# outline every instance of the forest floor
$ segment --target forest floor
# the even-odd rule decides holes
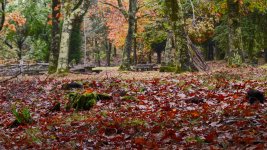
[[[72,74],[64,77],[54,76],[22,76],[0,84],[0,149],[76,149],[176,149],[267,149],[267,103],[249,105],[246,98],[246,92],[251,88],[259,90],[267,94],[267,69],[245,66],[238,68],[229,68],[222,62],[209,62],[213,71],[178,74],[153,72],[120,72],[115,68],[107,68],[99,74],[85,75]],[[85,88],[71,90],[79,93],[93,92],[109,94],[113,98],[109,100],[100,100],[90,110],[84,111],[66,110],[65,106],[68,102],[68,94],[70,90],[63,90],[61,86],[72,81],[76,81],[83,84]],[[24,108],[29,109],[33,121],[29,124],[14,126],[14,109],[20,110]],[[57,102],[61,104],[60,111],[50,111]]]

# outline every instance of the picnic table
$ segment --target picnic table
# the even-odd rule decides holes
[[[137,71],[148,71],[159,70],[159,66],[156,64],[151,63],[147,64],[136,64],[138,65],[134,66],[134,70]]]

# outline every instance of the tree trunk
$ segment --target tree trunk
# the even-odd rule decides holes
[[[157,64],[161,64],[161,52],[157,52]]]
[[[169,31],[167,38],[165,50],[165,56],[164,63],[167,65],[172,65],[170,66],[174,65],[174,61],[172,57],[173,55],[172,48],[173,50],[173,36],[174,36],[172,31]]]
[[[214,60],[214,50],[215,52],[214,47],[214,42],[212,40],[208,40],[204,45],[205,51],[205,59],[209,61]]]
[[[68,62],[73,62],[77,63],[81,62],[82,55],[82,42],[81,27],[83,20],[83,16],[76,17],[78,18],[73,19],[72,24],[72,28],[70,36],[69,51],[69,57]]]
[[[111,64],[110,60],[111,56],[112,43],[111,43],[107,41],[106,45],[107,43],[106,50],[106,65],[108,66],[112,65]]]
[[[58,60],[57,73],[61,73],[68,72],[68,65],[69,49],[70,37],[72,26],[72,19],[66,16],[63,23],[61,37],[60,47],[59,56]]]
[[[172,23],[172,27],[174,34],[175,38],[176,58],[177,58],[176,63],[176,72],[178,73],[187,71],[191,71],[195,70],[191,61],[189,53],[189,50],[187,46],[187,37],[185,29],[184,15],[183,14],[181,2],[180,0],[167,0],[166,3],[168,8],[172,9],[170,11],[170,15],[169,13]]]
[[[95,62],[99,68],[101,65],[100,54],[99,45],[97,39],[95,39]]]
[[[267,62],[267,28],[265,27],[263,28],[264,32],[263,34],[264,36],[264,58],[266,64]],[[264,16],[266,22],[267,24],[267,15]]]
[[[134,52],[133,50],[134,54],[134,65],[138,64],[137,63],[137,58],[138,60],[137,55],[137,38],[138,37],[134,36],[134,47],[133,45],[134,49],[133,47]],[[137,19],[135,19],[135,30],[134,28],[135,31],[134,33],[136,36],[137,32],[137,26],[138,28],[137,23]]]
[[[114,46],[113,57],[117,57],[117,50],[116,46]]]
[[[64,11],[64,19],[62,29],[60,45],[60,49],[59,53],[57,69],[57,73],[61,73],[68,72],[69,68],[68,65],[69,47],[70,41],[70,37],[71,31],[73,27],[73,20],[76,18],[82,17],[87,11],[90,5],[90,1],[84,0],[80,0],[72,7],[74,8],[69,9],[67,6]],[[65,5],[68,6],[68,4]],[[72,6],[71,4],[70,6]]]
[[[228,12],[228,25],[229,33],[228,38],[229,48],[228,65],[231,66],[239,66],[243,63],[242,52],[242,40],[240,22],[239,9],[239,2],[234,0],[227,0]]]
[[[120,67],[121,70],[131,70],[130,66],[131,64],[131,57],[130,59],[134,35],[134,31],[135,25],[134,27],[135,22],[135,18],[137,6],[137,0],[130,0],[129,3],[128,20],[128,31],[126,39],[124,46],[124,53],[121,66]]]
[[[6,4],[6,0],[2,0],[0,3],[0,13],[1,11],[0,16],[0,32],[3,28],[3,27],[5,20],[5,12]]]
[[[154,51],[150,50],[148,56],[148,63],[152,63],[152,58],[153,52]]]
[[[57,68],[58,58],[59,53],[60,39],[60,21],[58,17],[57,17],[60,12],[60,0],[53,0],[52,3],[52,22],[51,39],[50,55],[49,58],[49,71],[48,71],[51,75],[51,73],[55,73]],[[57,8],[59,9],[54,9]]]

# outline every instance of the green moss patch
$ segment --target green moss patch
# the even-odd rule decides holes
[[[69,96],[69,101],[66,106],[66,110],[73,108],[78,111],[79,110],[88,110],[94,106],[98,100],[108,100],[113,98],[107,94],[103,94],[91,93],[87,94],[89,93],[82,94],[78,93],[70,93]]]
[[[166,66],[161,66],[160,68],[160,72],[175,72],[176,71],[176,67]]]

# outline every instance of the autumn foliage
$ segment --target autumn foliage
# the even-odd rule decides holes
[[[23,149],[40,149],[44,148],[51,149],[94,148],[121,149],[135,148],[140,149],[157,149],[161,148],[174,149],[199,149],[203,148],[218,149],[232,149],[243,148],[266,149],[266,143],[266,103],[250,105],[245,97],[248,89],[253,88],[266,92],[266,80],[258,78],[254,79],[260,74],[266,74],[266,70],[248,67],[237,69],[223,68],[223,71],[219,70],[206,73],[186,73],[181,75],[161,74],[155,72],[151,73],[123,73],[113,72],[101,73],[97,76],[81,77],[85,88],[74,90],[76,92],[89,94],[93,92],[109,94],[113,98],[108,100],[99,100],[90,110],[78,111],[73,108],[66,110],[65,106],[68,102],[68,91],[62,90],[61,86],[71,81],[64,79],[36,79],[17,81],[10,81],[4,84],[0,84],[0,127],[0,146],[10,149],[17,146]],[[21,109],[28,106],[34,123],[21,125],[15,128],[9,127],[15,119],[12,115],[11,106]],[[50,111],[52,107],[61,102],[61,111]]]

